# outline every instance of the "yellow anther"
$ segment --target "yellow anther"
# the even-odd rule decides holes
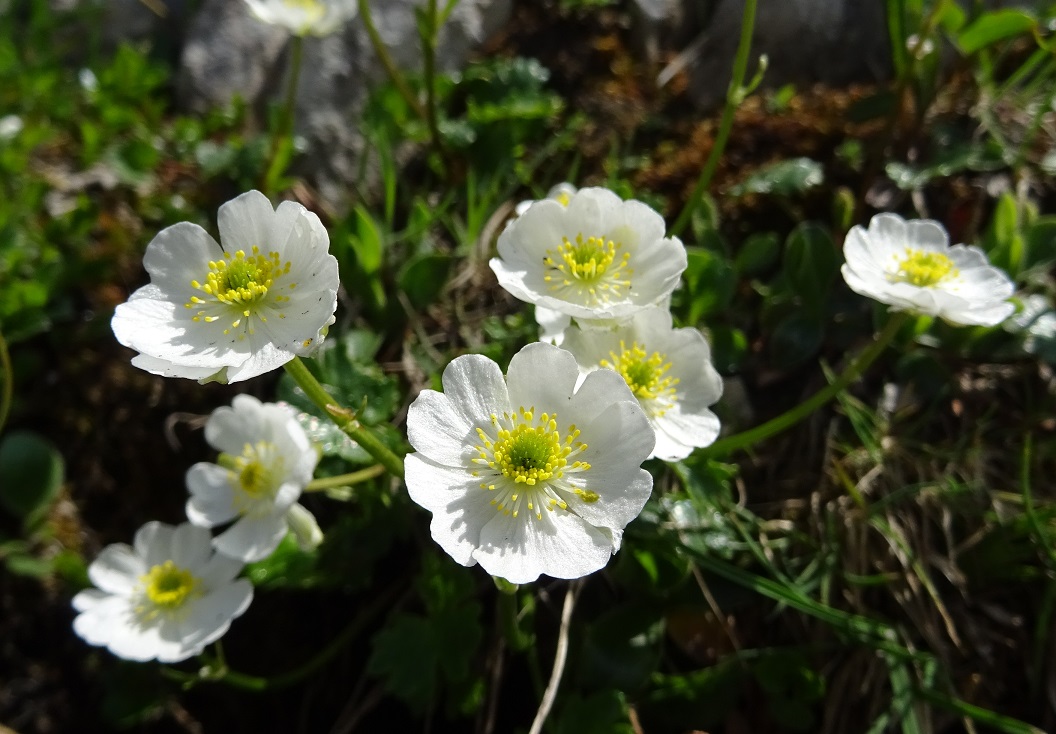
[[[955,277],[960,273],[951,259],[946,254],[913,248],[907,248],[903,257],[898,260],[898,269],[890,278],[895,282],[904,282],[920,287],[932,287],[951,277]]]

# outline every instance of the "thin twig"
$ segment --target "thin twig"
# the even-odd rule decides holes
[[[545,690],[537,713],[528,734],[540,734],[555,700],[563,673],[567,657],[570,625],[576,595],[579,588],[580,582],[571,582],[567,589],[561,616],[560,628],[550,680]]]

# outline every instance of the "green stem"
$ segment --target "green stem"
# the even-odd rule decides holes
[[[797,406],[765,423],[743,432],[730,436],[702,449],[698,453],[707,456],[725,455],[743,449],[791,427],[808,416],[854,382],[875,361],[894,338],[903,325],[913,317],[905,313],[894,313],[890,318],[882,331],[873,343],[860,354],[836,380]]]
[[[0,392],[0,434],[2,432],[9,414],[13,396],[13,389],[14,375],[7,344],[3,336],[2,330],[0,332],[0,375],[3,379],[3,386]]]
[[[265,193],[270,195],[273,191],[276,183],[284,171],[289,158],[284,152],[292,143],[297,92],[303,57],[303,37],[295,34],[291,41],[291,54],[289,76],[279,128],[273,137],[262,187]]]
[[[445,153],[439,129],[437,116],[435,60],[439,29],[437,6],[437,0],[428,0],[427,9],[428,29],[422,34],[424,77],[427,97],[426,104],[426,123],[428,127],[433,148],[441,158],[445,159]]]
[[[219,682],[248,691],[261,692],[289,687],[307,677],[327,664],[345,647],[357,638],[366,626],[387,607],[398,594],[406,591],[405,584],[395,584],[365,608],[331,641],[329,645],[303,664],[286,673],[271,677],[254,676],[231,670],[221,661],[216,661],[217,668],[203,676],[196,675],[165,667],[160,670],[166,677],[188,684],[203,682]]]
[[[336,476],[314,479],[305,487],[304,492],[311,492],[357,484],[384,474],[387,470],[385,466],[381,464],[376,465],[357,471]]]
[[[513,650],[519,652],[528,649],[532,643],[532,637],[523,631],[519,623],[518,594],[518,585],[510,585],[503,580],[496,578],[496,585],[499,589],[496,612],[500,623],[500,627],[508,645]]]
[[[402,479],[404,475],[403,460],[382,443],[376,435],[357,421],[353,413],[340,406],[311,373],[299,357],[295,357],[284,365],[285,369],[317,407],[324,411],[339,428],[369,453],[393,475]]]
[[[376,54],[387,74],[399,93],[418,118],[428,125],[428,117],[426,112],[422,107],[394,62],[379,34],[373,20],[368,0],[358,0],[359,14],[362,18],[364,25]]]
[[[756,13],[757,0],[746,0],[744,6],[740,39],[736,53],[731,81],[727,90],[726,101],[720,123],[719,131],[700,176],[682,211],[671,230],[672,236],[678,236],[684,231],[710,182],[714,174],[731,132],[735,113],[745,96],[744,79],[746,74]]]

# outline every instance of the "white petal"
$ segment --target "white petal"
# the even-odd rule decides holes
[[[179,365],[171,361],[140,353],[131,360],[133,366],[153,374],[166,377],[176,377],[204,381],[220,372],[226,372],[226,367],[219,370],[215,367],[196,367]],[[226,381],[226,377],[220,381]]]
[[[482,355],[465,355],[455,359],[445,368],[442,378],[444,393],[450,401],[452,409],[458,413],[471,425],[483,425],[490,421],[490,417],[494,412],[499,414],[508,409],[510,402],[508,391],[500,368],[495,362]]]
[[[183,624],[185,634],[184,645],[193,645],[201,648],[219,639],[228,629],[232,620],[244,613],[253,599],[253,590],[251,585],[246,579],[239,579],[197,600],[189,610],[187,618]]]
[[[276,213],[269,199],[259,191],[251,190],[227,202],[218,209],[218,222],[221,244],[225,252],[232,254],[241,249],[249,255],[255,245],[264,253],[273,250],[275,241],[284,241],[289,235],[290,220],[277,221]],[[284,229],[276,230],[279,224],[284,225]]]
[[[157,521],[151,521],[142,526],[135,535],[133,544],[137,555],[141,557],[144,561],[146,569],[170,559],[171,541],[174,527]]]
[[[905,223],[906,235],[906,245],[913,248],[931,252],[945,252],[949,246],[949,237],[945,229],[940,223],[933,220],[911,220]]]
[[[437,462],[450,466],[459,466],[465,463],[464,455],[473,447],[467,442],[477,438],[473,428],[462,414],[454,409],[453,402],[447,395],[431,390],[422,390],[408,409],[407,422],[408,442],[421,454]]]
[[[72,600],[71,603],[75,610],[79,612],[85,612],[112,598],[114,595],[96,588],[88,588],[77,593]]]
[[[481,531],[480,546],[472,556],[489,573],[517,584],[533,582],[541,573],[556,578],[574,579],[587,575],[605,566],[613,551],[612,542],[606,535],[577,516],[559,510],[543,513],[543,520],[525,516],[517,517],[498,514]]]
[[[192,495],[187,501],[186,512],[191,522],[202,527],[213,527],[226,523],[238,515],[234,502],[234,494],[232,489],[228,470],[215,464],[201,462],[192,466],[186,477],[186,483]]]
[[[407,489],[412,500],[433,513],[430,529],[433,538],[457,563],[467,566],[474,565],[473,551],[479,544],[480,531],[486,522],[490,521],[498,512],[490,505],[487,492],[479,487],[479,479],[473,477],[467,472],[439,466],[413,453],[405,459],[405,468]]]
[[[209,559],[204,566],[197,570],[196,576],[203,583],[203,588],[210,592],[229,584],[241,571],[244,566],[243,562],[215,552]]]
[[[218,552],[231,558],[247,563],[259,561],[271,554],[285,536],[287,527],[284,515],[258,517],[243,516],[225,532],[213,539],[213,545]]]
[[[129,596],[138,583],[140,577],[148,571],[141,558],[128,545],[121,543],[106,546],[95,560],[89,565],[88,575],[93,584],[100,589],[111,594]]]
[[[572,394],[579,376],[579,369],[575,360],[570,352],[546,343],[537,342],[524,346],[510,361],[507,376],[510,406],[514,409],[535,407],[540,412],[557,412],[562,418],[570,403]]]
[[[211,555],[211,533],[206,529],[190,523],[182,523],[174,529],[171,541],[171,553],[170,558],[177,567],[193,571],[203,566]]]
[[[705,410],[699,413],[689,414],[673,409],[653,421],[656,435],[656,444],[651,456],[667,461],[678,461],[687,457],[694,448],[706,446],[714,442],[720,432],[720,423],[718,417],[710,411]]]
[[[208,271],[208,263],[222,257],[222,249],[205,230],[193,223],[181,222],[166,228],[157,234],[149,244],[144,254],[143,265],[150,276],[152,285],[156,286],[169,300],[184,303],[197,292],[191,285],[192,280],[204,282]]]

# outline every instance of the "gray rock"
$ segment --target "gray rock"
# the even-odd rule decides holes
[[[759,0],[753,37],[749,78],[754,72],[756,60],[763,54],[767,54],[769,66],[763,81],[764,86],[821,82],[840,85],[855,81],[875,81],[890,78],[892,69],[884,3],[858,0]],[[666,0],[634,0],[644,24],[640,33],[648,35],[653,27],[671,29],[661,37],[671,47],[682,52],[679,64],[689,69],[690,93],[698,105],[705,108],[715,107],[724,100],[731,75],[734,56],[739,40],[744,0],[682,0],[679,8],[666,7]],[[1038,8],[1046,6],[1045,0],[987,0],[987,6]]]
[[[296,133],[304,139],[308,147],[298,163],[301,172],[312,178],[325,202],[339,211],[347,209],[350,183],[373,185],[370,147],[357,126],[371,87],[388,80],[360,17],[355,19],[339,32],[322,38],[305,37],[303,65],[296,103]],[[288,33],[253,19],[241,3],[230,0],[206,0],[190,29],[182,60],[180,94],[183,105],[197,111],[228,103],[235,94],[256,105],[279,98],[286,84]],[[442,29],[437,51],[437,67],[443,71],[456,71],[464,66],[471,52],[505,25],[512,8],[512,0],[461,0]],[[397,66],[410,70],[421,69],[421,54],[414,9],[424,5],[426,0],[374,0],[371,13],[383,41]]]

